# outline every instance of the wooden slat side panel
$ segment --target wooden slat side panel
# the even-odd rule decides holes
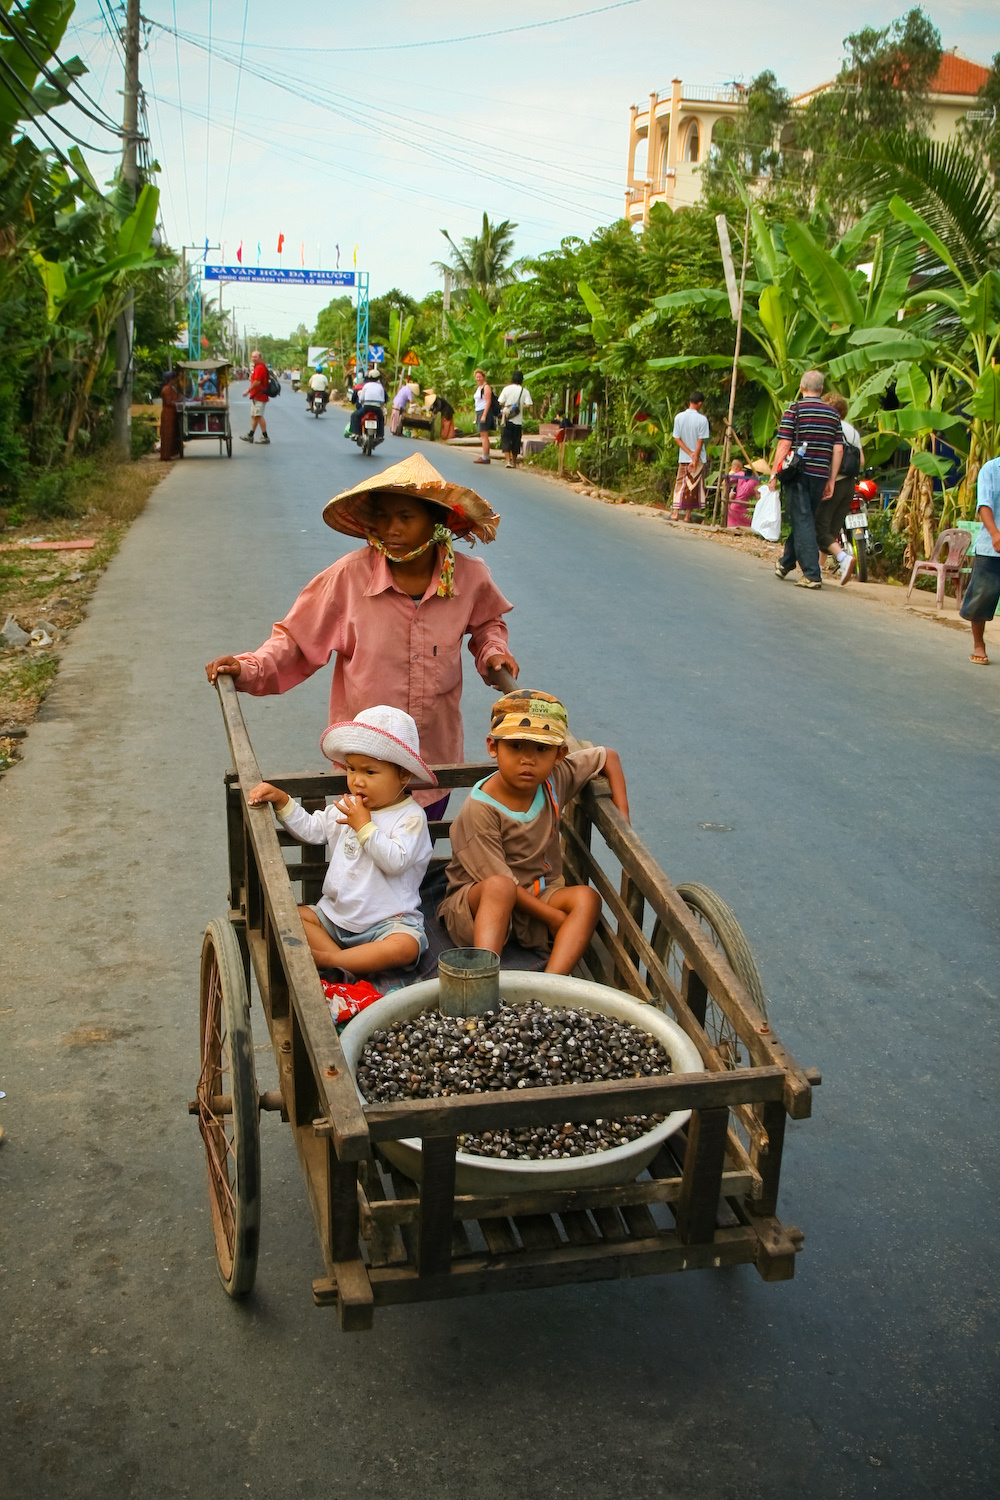
[[[367,1130],[358,1097],[305,939],[296,905],[287,876],[269,805],[250,808],[246,800],[248,792],[261,778],[243,719],[233,679],[221,676],[217,683],[234,765],[239,779],[242,813],[247,843],[248,887],[252,885],[253,866],[257,871],[268,916],[278,944],[292,1003],[298,1016],[323,1112],[331,1124],[339,1154],[354,1159],[366,1157],[370,1151]]]
[[[774,1215],[776,1211],[786,1120],[784,1107],[773,1104],[758,1106],[767,1139],[766,1149],[752,1148],[751,1157],[762,1178],[762,1188],[754,1206],[754,1212],[763,1215]]]
[[[416,1098],[390,1104],[367,1104],[363,1110],[372,1141],[398,1139],[429,1134],[474,1134],[481,1130],[610,1118],[639,1113],[669,1113],[674,1110],[714,1108],[741,1102],[755,1103],[781,1097],[785,1074],[781,1068],[757,1068],[718,1073],[652,1075],[619,1080],[420,1099]]]
[[[682,1246],[674,1235],[664,1234],[652,1242],[623,1237],[622,1241],[582,1245],[565,1244],[558,1249],[518,1253],[508,1258],[501,1256],[475,1256],[453,1264],[450,1275],[423,1279],[409,1267],[373,1269],[370,1274],[376,1305],[392,1305],[459,1296],[549,1287],[586,1282],[754,1263],[760,1242],[750,1228],[743,1226],[720,1230],[715,1244]]]
[[[554,1190],[543,1189],[488,1196],[457,1196],[454,1201],[455,1219],[480,1220],[536,1213],[563,1215],[603,1207],[623,1208],[632,1205],[673,1202],[679,1198],[682,1185],[681,1170],[671,1161],[669,1167],[660,1178],[647,1181],[641,1180],[615,1187]],[[416,1222],[421,1203],[418,1197],[377,1201],[369,1195],[367,1211],[373,1221],[384,1227]],[[753,1174],[746,1171],[728,1171],[723,1174],[723,1190],[726,1196],[741,1199],[747,1196],[754,1182]],[[660,1153],[653,1166],[666,1160]]]
[[[715,1000],[724,1010],[757,1065],[781,1065],[787,1072],[786,1107],[793,1118],[808,1118],[811,1105],[811,1086],[808,1079],[757,1012],[747,992],[722,955],[708,939],[673,886],[663,874],[634,831],[607,797],[597,797],[589,785],[580,793],[580,802],[592,816],[595,826],[622,867],[642,888],[645,898],[678,943],[685,957],[705,980]]]
[[[347,790],[347,778],[342,772],[303,771],[289,774],[275,774],[264,778],[297,799],[323,799],[343,795]],[[494,762],[473,764],[448,764],[432,768],[442,789],[472,786],[497,770]]]
[[[694,1111],[688,1128],[682,1193],[677,1205],[676,1214],[679,1235],[684,1244],[709,1243],[715,1235],[717,1208],[721,1193],[728,1121],[728,1111],[720,1109]]]
[[[426,1137],[422,1140],[422,1179],[418,1228],[418,1266],[422,1276],[442,1275],[451,1265],[453,1234],[456,1136]]]

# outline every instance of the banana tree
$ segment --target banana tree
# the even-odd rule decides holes
[[[406,352],[412,335],[415,321],[414,314],[403,317],[398,309],[392,307],[389,314],[389,335],[390,347],[393,351],[394,365],[393,385],[398,384],[398,377],[401,354]]]
[[[853,332],[880,329],[894,323],[905,296],[917,248],[890,223],[883,208],[872,209],[829,251],[818,243],[816,226],[793,221],[785,225],[768,225],[753,204],[750,213],[756,278],[747,280],[743,327],[762,352],[742,353],[737,364],[743,375],[761,387],[753,418],[753,438],[759,447],[766,448],[785,409],[795,397],[803,371],[810,366],[835,369],[850,389],[871,372],[865,355],[848,349]],[[729,300],[722,288],[696,288],[655,299],[654,310],[665,316],[681,309],[723,311]],[[733,361],[726,355],[690,355],[650,359],[650,369],[730,369]],[[855,264],[874,237],[871,271],[868,275]]]
[[[460,319],[449,313],[445,315],[451,338],[451,347],[448,361],[457,380],[468,385],[478,367],[492,373],[506,361],[502,320],[492,309],[487,301],[474,287],[469,287]]]
[[[56,337],[66,339],[73,348],[80,374],[70,414],[64,452],[65,459],[72,457],[81,423],[97,375],[105,359],[108,341],[116,320],[132,294],[136,278],[154,265],[165,263],[152,244],[159,199],[158,189],[148,184],[143,187],[131,212],[124,191],[116,191],[111,198],[102,198],[92,178],[88,183],[90,206],[100,214],[101,235],[96,245],[79,245],[75,253],[54,261],[37,251],[31,256],[45,290],[48,321]]]
[[[602,415],[600,424],[601,440],[599,477],[603,482],[608,453],[614,447],[628,453],[632,448],[661,448],[669,416],[648,392],[641,388],[635,375],[645,367],[637,342],[651,323],[652,313],[647,313],[620,331],[616,331],[613,320],[590,284],[581,279],[577,284],[579,296],[590,317],[588,322],[574,325],[573,332],[582,342],[580,352],[570,358],[544,365],[531,373],[535,384],[572,382],[598,398]],[[635,417],[643,409],[657,420],[647,423],[644,437],[633,431]],[[612,434],[611,407],[620,408],[619,430]]]

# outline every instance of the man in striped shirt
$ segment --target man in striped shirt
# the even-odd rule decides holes
[[[814,516],[821,501],[832,496],[843,456],[843,432],[838,414],[821,400],[825,377],[819,371],[807,371],[800,382],[800,399],[786,411],[778,428],[778,444],[773,469],[776,474],[790,453],[805,445],[805,473],[782,486],[783,503],[792,528],[781,558],[775,565],[776,575],[783,580],[797,564],[803,572],[796,585],[816,590],[822,587]]]

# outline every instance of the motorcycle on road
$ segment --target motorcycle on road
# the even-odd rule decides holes
[[[358,431],[347,433],[359,447],[365,456],[371,456],[376,448],[384,439],[384,406],[378,406],[368,403],[361,407],[358,419]]]
[[[868,524],[868,509],[881,498],[878,486],[872,479],[861,479],[856,484],[851,506],[846,516],[842,538],[845,546],[855,554],[855,575],[859,581],[866,582],[868,577],[868,558],[883,552],[882,543],[871,536]]]

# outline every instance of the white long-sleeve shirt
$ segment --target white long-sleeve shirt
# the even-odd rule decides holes
[[[372,811],[369,822],[360,832],[337,820],[342,816],[334,804],[315,812],[307,812],[291,798],[277,812],[279,822],[301,843],[326,844],[330,861],[318,906],[333,923],[351,932],[360,932],[387,918],[398,915],[422,916],[419,889],[433,850],[424,810],[409,796],[393,806]]]

